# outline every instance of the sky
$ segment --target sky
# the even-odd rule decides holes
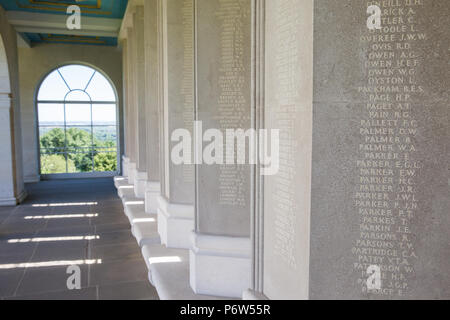
[[[71,65],[62,67],[50,73],[42,83],[38,93],[38,110],[39,120],[40,124],[50,123],[64,125],[64,105],[61,101],[104,102],[111,102],[111,104],[92,104],[92,118],[93,124],[115,124],[116,120],[116,98],[114,90],[108,80],[100,73],[89,67],[78,65]],[[72,104],[65,104],[67,125],[86,124],[91,122],[91,105],[86,103]],[[39,101],[57,101],[60,103],[40,103]]]

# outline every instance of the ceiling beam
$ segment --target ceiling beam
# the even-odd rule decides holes
[[[121,26],[122,20],[120,19],[98,18],[94,17],[81,17],[81,29],[69,30],[67,27],[67,15],[61,15],[16,11],[6,11],[7,18],[10,24],[14,26],[17,32],[43,33],[88,36],[111,37],[117,37]]]
[[[47,34],[68,35],[87,36],[110,37],[116,38],[118,36],[117,32],[98,31],[94,30],[73,30],[61,29],[51,28],[33,27],[29,27],[17,26],[15,28],[17,32],[24,33],[36,33]]]

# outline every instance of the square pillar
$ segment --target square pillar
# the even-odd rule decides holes
[[[125,66],[126,78],[126,104],[127,127],[127,155],[129,159],[127,169],[128,173],[127,177],[129,185],[134,185],[136,170],[136,132],[135,128],[136,126],[135,105],[134,80],[135,78],[134,73],[135,67],[133,58],[134,56],[133,28],[127,28],[127,39],[123,41],[126,46],[125,50],[126,60]]]
[[[197,164],[196,195],[196,229],[192,239],[190,255],[191,288],[197,293],[230,297],[241,297],[243,291],[250,287],[251,252],[250,239],[250,218],[252,210],[252,181],[253,167],[249,164],[237,164],[238,153],[245,153],[246,157],[251,152],[249,147],[237,148],[234,157],[228,158],[223,155],[224,164],[216,161],[211,164],[203,163],[203,149],[211,143],[198,142]],[[241,129],[246,130],[252,128],[251,66],[252,41],[251,32],[252,18],[251,13],[252,1],[244,0],[198,0],[196,4],[197,30],[196,38],[197,78],[198,94],[197,99],[196,120],[201,122],[204,133],[211,128],[221,133],[225,139],[227,129]],[[225,150],[219,151],[223,146],[216,140],[216,155]],[[202,140],[201,132],[196,132],[196,139]],[[227,163],[229,159],[232,164]]]
[[[190,247],[189,235],[194,229],[194,197],[195,193],[194,176],[194,167],[191,161],[182,163],[173,162],[172,149],[181,142],[173,137],[173,133],[180,129],[192,136],[193,131],[194,107],[194,0],[168,0],[159,2],[159,12],[161,18],[158,23],[161,42],[160,76],[161,86],[161,121],[160,133],[161,141],[161,194],[158,199],[158,230],[161,236],[163,244],[171,248],[182,248],[186,249]]]
[[[257,292],[262,293],[270,299],[291,299],[295,300],[308,299],[309,283],[309,272],[311,197],[311,170],[313,123],[313,0],[275,1],[267,0],[264,8],[259,8],[264,14],[264,23],[258,31],[263,34],[262,55],[264,85],[263,90],[264,100],[262,120],[263,127],[268,130],[279,130],[280,141],[279,152],[279,166],[277,174],[264,176],[261,183],[263,187],[257,197],[260,208],[253,228],[255,232],[254,279]]]
[[[130,34],[132,43],[132,55],[134,67],[133,70],[133,87],[135,114],[134,112],[135,124],[136,165],[136,172],[133,183],[136,197],[140,198],[144,198],[145,194],[147,178],[147,141],[146,117],[145,92],[146,88],[145,83],[145,54],[144,6],[136,6],[133,16],[133,32]]]
[[[161,58],[158,54],[159,43],[158,42],[158,0],[147,0],[144,2],[145,56],[145,91],[147,146],[147,177],[145,193],[145,212],[151,214],[157,214],[158,203],[156,199],[161,195],[160,166],[160,106],[162,99],[159,88],[159,82],[160,70],[159,66]]]

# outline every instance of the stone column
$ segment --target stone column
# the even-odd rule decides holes
[[[144,6],[136,6],[133,16],[133,24],[134,26],[132,35],[133,47],[132,62],[134,66],[133,77],[133,87],[135,114],[134,112],[136,147],[136,173],[134,179],[134,189],[136,197],[141,198],[145,198],[145,193],[147,178],[147,147],[146,114],[145,92],[146,90],[145,83],[145,63],[144,10]]]
[[[0,135],[1,139],[0,144],[1,148],[0,155],[0,163],[2,164],[0,167],[0,206],[15,206],[18,202],[15,196],[14,167],[13,163],[14,159],[13,157],[12,130],[11,121],[12,123],[12,106],[10,94],[6,93],[0,93]]]
[[[351,0],[345,1],[314,1],[314,118],[311,223],[310,299],[450,299],[450,222],[449,117],[450,75],[448,71],[450,32],[450,2],[429,0],[411,1],[367,1]],[[377,13],[381,13],[381,28],[377,29]],[[378,7],[367,8],[376,3]]]
[[[128,176],[128,182],[130,185],[134,185],[135,178],[136,174],[136,163],[137,159],[136,148],[136,131],[135,102],[134,83],[135,75],[134,77],[135,67],[133,62],[134,50],[135,50],[134,45],[133,28],[127,28],[127,77],[127,107],[129,119],[128,122],[129,126],[128,133],[129,137],[128,138],[129,145],[128,152],[129,157]]]
[[[265,64],[260,79],[263,79],[261,106],[263,111],[258,115],[264,128],[271,134],[273,130],[279,130],[279,168],[267,175],[261,176],[259,171],[260,182],[263,187],[257,196],[260,209],[254,223],[254,239],[256,243],[254,257],[255,289],[271,299],[308,299],[311,183],[312,134],[313,106],[312,98],[313,88],[313,0],[270,0],[259,2],[266,5],[258,9],[264,12],[264,23],[259,25],[264,39],[260,59]]]
[[[122,177],[128,177],[130,158],[130,122],[129,106],[128,85],[128,48],[127,41],[125,38],[122,42],[122,47],[123,73],[122,77],[123,89],[123,107],[124,129],[124,138],[125,142],[124,144],[125,148],[123,157],[122,158]]]
[[[213,138],[207,143],[197,143],[200,147],[204,145],[206,154],[215,154],[209,151],[212,142],[216,144],[215,153],[217,160],[211,164],[199,164],[196,169],[196,230],[192,237],[190,256],[190,281],[192,289],[198,294],[205,294],[232,297],[241,297],[242,293],[250,284],[251,251],[250,234],[250,218],[252,210],[252,166],[242,164],[221,164],[223,148],[221,141]],[[251,13],[252,1],[244,0],[197,0],[196,54],[197,66],[197,93],[196,120],[202,121],[203,130],[214,129],[225,136],[225,129],[241,129],[246,130],[252,127],[251,66],[252,39],[251,34]],[[226,162],[236,163],[237,154],[241,155],[250,152],[248,147],[239,147],[234,156],[227,157]],[[196,138],[203,139],[198,128]],[[197,156],[197,162],[202,159],[201,150]]]
[[[144,18],[145,40],[145,93],[146,115],[147,139],[147,181],[145,195],[145,212],[156,215],[158,204],[157,200],[161,193],[160,180],[160,107],[159,83],[158,80],[160,75],[159,64],[160,59],[158,55],[158,27],[157,18],[158,0],[146,0],[144,3]]]
[[[162,74],[160,78],[162,86],[161,142],[161,151],[162,161],[161,170],[162,186],[161,195],[158,199],[158,230],[161,236],[162,243],[171,248],[189,248],[189,237],[194,227],[194,165],[174,163],[171,158],[172,149],[180,142],[172,140],[172,135],[176,129],[182,129],[191,134],[193,130],[194,108],[194,60],[193,56],[194,12],[193,0],[168,0],[159,2],[161,17],[160,34],[162,41],[162,61],[161,59]]]

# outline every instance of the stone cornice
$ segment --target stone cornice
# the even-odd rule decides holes
[[[126,11],[124,17],[122,21],[122,26],[121,26],[118,39],[120,44],[123,40],[127,38],[127,29],[133,27],[133,24],[134,14],[136,10],[136,7],[140,6],[144,6],[144,0],[130,0],[128,3]]]

